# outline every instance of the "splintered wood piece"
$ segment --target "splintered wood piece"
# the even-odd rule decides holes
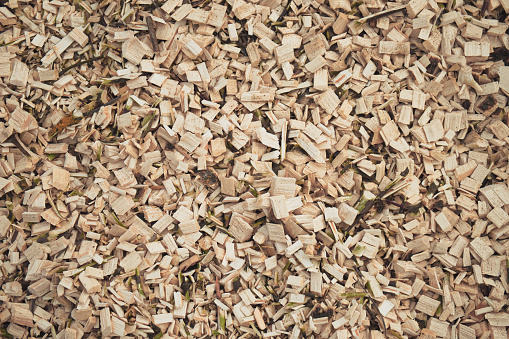
[[[119,266],[123,268],[125,272],[129,272],[134,270],[136,268],[142,263],[142,259],[138,253],[136,252],[132,252],[127,255],[120,261]]]
[[[102,286],[97,279],[92,278],[85,275],[85,273],[81,273],[79,276],[79,281],[80,281],[87,292],[87,293],[91,294],[99,292],[102,288]]]
[[[308,138],[301,134],[300,137],[294,139],[304,151],[305,150],[308,155],[314,160],[318,163],[324,164],[326,162],[325,161],[320,151]]]
[[[236,240],[240,242],[244,242],[250,239],[253,233],[253,229],[250,224],[243,219],[242,216],[234,213],[231,218],[229,228],[229,232],[233,235]]]
[[[473,251],[480,257],[483,259],[481,260],[486,260],[490,258],[494,253],[493,249],[486,243],[485,238],[478,237],[476,238],[470,242],[470,246]]]
[[[174,321],[173,314],[171,313],[164,313],[162,314],[157,314],[152,316],[152,321],[153,321],[155,325],[159,325],[173,322]]]
[[[132,198],[132,197],[125,195],[121,195],[113,202],[111,206],[117,215],[123,215],[130,211],[132,207],[134,207],[135,204]]]
[[[24,306],[22,305],[16,305],[11,308],[11,316],[10,321],[15,324],[22,326],[33,327],[34,325],[34,317],[32,313],[29,308],[22,307]]]
[[[274,197],[270,197],[271,206],[275,217],[278,219],[288,218],[289,214],[286,204],[286,198],[283,196],[272,196]]]
[[[508,223],[509,223],[509,214],[506,213],[502,208],[498,207],[492,210],[488,213],[487,217],[495,226],[500,228],[501,227]]]
[[[278,224],[267,223],[266,225],[268,234],[268,237],[270,241],[279,242],[285,243],[286,241],[285,235],[285,231],[282,225]],[[298,246],[294,247],[297,248]]]
[[[288,198],[294,197],[296,193],[297,188],[296,183],[296,179],[289,177],[273,177],[271,180],[271,185],[269,191],[270,194],[275,196],[282,195]]]
[[[333,25],[333,30],[335,34],[339,35],[345,32],[346,29],[349,22],[348,17],[346,14],[340,12],[337,19],[336,20]]]
[[[29,69],[27,65],[22,62],[15,60],[13,65],[12,66],[11,77],[10,75],[9,82],[10,84],[19,87],[25,87],[27,84],[29,72]]]
[[[75,27],[69,34],[72,39],[78,43],[81,47],[85,47],[88,41],[88,35],[85,34],[81,28],[77,27]]]
[[[37,123],[34,117],[27,112],[23,110],[19,107],[15,107],[17,108],[11,114],[9,121],[10,126],[18,133],[22,133],[30,130],[36,127]]]
[[[112,326],[110,309],[107,307],[100,310],[100,321],[101,333],[104,333],[104,335],[110,335],[112,332]]]
[[[53,187],[60,190],[65,191],[68,187],[70,183],[70,174],[68,171],[57,166],[53,166]]]
[[[51,284],[49,280],[45,279],[42,279],[32,284],[28,287],[29,292],[38,297],[40,297],[50,291]]]
[[[323,290],[322,274],[319,272],[311,272],[310,275],[311,275],[310,282],[310,292],[315,294],[321,297],[323,292],[322,288]]]
[[[301,264],[307,269],[314,267],[313,263],[311,261],[302,250],[298,250],[294,255]]]
[[[435,119],[428,124],[424,126],[423,125],[424,132],[429,143],[430,142],[434,142],[439,140],[443,137],[445,133],[442,124],[439,120]]]
[[[410,43],[406,42],[383,41],[382,41],[380,41],[378,47],[379,45],[379,53],[381,54],[385,54],[394,55],[401,54],[406,55],[410,53]]]
[[[322,107],[328,114],[333,114],[340,103],[340,101],[337,95],[330,89],[320,95],[315,99],[316,103]]]
[[[419,299],[415,309],[418,311],[422,312],[430,316],[434,316],[436,311],[440,305],[441,304],[439,300],[436,300],[425,295],[421,295]]]
[[[341,203],[339,207],[338,214],[339,212],[339,217],[342,221],[348,225],[352,225],[356,218],[359,212],[354,208],[345,203]]]
[[[489,313],[485,315],[485,317],[488,321],[488,323],[492,326],[500,326],[507,327],[509,323],[509,315],[506,313]]]

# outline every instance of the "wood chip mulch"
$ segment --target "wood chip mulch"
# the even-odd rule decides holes
[[[509,122],[509,34],[509,0],[408,0],[389,2],[378,0],[101,0],[2,0],[0,12],[0,338],[78,339],[83,338],[362,338],[371,339],[394,338],[507,339],[509,323]]]

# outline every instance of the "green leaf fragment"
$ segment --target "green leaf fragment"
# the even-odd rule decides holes
[[[353,254],[357,256],[361,255],[364,251],[365,250],[365,246],[357,245],[356,246],[352,252]]]
[[[96,159],[97,161],[101,161],[101,158],[103,149],[103,145],[101,143],[101,146],[100,144],[96,155]]]
[[[122,227],[127,228],[118,218],[114,212],[111,212],[110,215],[112,216],[116,223]]]
[[[341,297],[348,298],[357,298],[366,297],[367,295],[367,293],[365,292],[355,292],[351,293],[345,293],[341,294]]]
[[[154,118],[156,114],[155,110],[154,113],[151,115],[145,116],[142,122],[141,126],[142,126],[141,130],[144,131],[150,124],[150,123]]]
[[[63,217],[57,208],[55,204],[48,191],[45,191],[46,193],[47,198],[50,204],[55,212],[61,219],[66,220],[68,220],[67,219]]]
[[[226,331],[226,320],[225,316],[221,314],[220,317],[220,328],[224,331]]]

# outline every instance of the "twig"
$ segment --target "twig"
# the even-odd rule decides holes
[[[107,102],[106,103],[95,108],[85,113],[84,112],[82,117],[76,117],[71,114],[66,116],[61,119],[59,123],[52,128],[48,134],[49,137],[52,138],[61,132],[69,126],[79,122],[83,117],[89,116],[99,111],[101,107],[107,106],[113,104],[123,97],[120,95]]]
[[[278,20],[275,22],[281,22],[281,21],[286,15],[289,11],[292,1],[293,0],[289,0],[288,4],[287,5],[283,10],[279,17],[278,16]]]
[[[382,200],[378,200],[384,203],[388,203],[398,207],[402,209],[406,208],[405,207],[404,205],[396,203],[396,202],[390,200],[384,199],[380,199]]]
[[[403,5],[390,9],[385,10],[377,13],[375,13],[363,18],[356,21],[357,24],[361,25],[367,22],[387,16],[392,14],[406,9],[406,5]]]
[[[483,4],[480,14],[481,18],[483,18],[488,8],[490,1],[488,0],[484,0],[483,3]]]
[[[220,289],[219,280],[218,282],[218,277],[216,276],[215,286],[216,288],[216,297],[220,300],[222,297]]]
[[[351,230],[355,225],[357,225],[360,220],[373,206],[377,200],[382,200],[386,198],[387,197],[384,197],[399,181],[405,177],[401,176],[393,181],[386,189],[378,194],[374,199],[370,200],[366,203],[364,208],[360,212],[357,216],[354,222],[347,228],[345,232],[347,232]]]
[[[362,287],[367,294],[367,296],[371,302],[372,306],[373,307],[380,318],[380,322],[383,328],[385,338],[386,336],[387,338],[387,330],[384,319],[378,307],[371,296],[369,292],[366,288],[359,268],[355,262],[353,263],[355,264],[354,269],[358,278],[358,282]],[[373,311],[368,308],[365,309],[371,314],[369,315],[376,318],[376,315],[372,314]]]
[[[19,92],[13,90],[9,88],[6,84],[2,83],[0,83],[0,87],[4,88],[9,94],[16,96],[22,96],[23,94]]]
[[[159,52],[159,48],[156,37],[153,22],[151,16],[147,16],[146,18],[146,22],[148,27],[148,30],[151,42],[153,46],[153,48],[155,52]]]
[[[104,104],[97,107],[85,113],[83,113],[83,116],[89,116],[99,111],[101,107],[106,106],[112,105],[113,104],[122,98],[122,95],[120,95],[112,99]]]
[[[16,145],[21,152],[27,156],[33,157],[31,156],[36,156],[36,154],[31,151],[20,139],[19,136],[20,135],[16,133],[16,134],[12,136],[8,139],[6,139]]]
[[[100,60],[104,58],[104,56],[99,56],[97,57],[93,57],[89,59],[78,62],[70,66],[65,68],[59,72],[59,76],[61,76],[70,70],[76,67],[78,67],[84,64],[95,61]]]

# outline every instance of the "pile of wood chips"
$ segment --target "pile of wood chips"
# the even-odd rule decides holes
[[[0,336],[20,338],[259,338],[508,338],[509,196],[509,134],[508,117],[509,71],[508,0],[404,0],[399,2],[334,0],[102,0],[0,0]]]

